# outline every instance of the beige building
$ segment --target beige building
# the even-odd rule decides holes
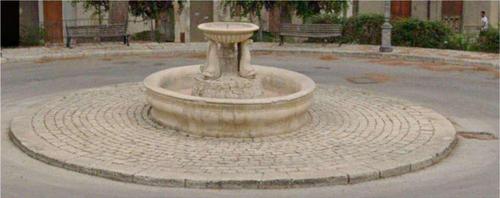
[[[279,23],[302,23],[301,18],[294,16],[291,12],[277,8],[268,12],[264,9],[261,10],[262,21],[255,18],[231,17],[230,10],[221,5],[221,0],[209,0],[205,1],[185,0],[180,7],[179,1],[174,1],[173,10],[169,10],[170,18],[160,30],[168,31],[175,42],[197,42],[206,40],[197,26],[202,23],[216,21],[247,21],[259,25],[264,31],[275,32],[279,31]],[[484,9],[491,25],[497,28],[499,20],[499,0],[483,1],[471,1],[410,0],[406,1],[391,1],[391,17],[412,17],[424,20],[440,20],[450,25],[456,31],[477,33],[481,24],[480,13]],[[21,1],[19,6],[20,12],[20,26],[27,25],[33,26],[39,24],[45,27],[50,42],[62,43],[65,37],[65,26],[75,20],[76,25],[94,24],[98,23],[97,16],[90,11],[85,12],[81,4],[68,1],[40,1]],[[128,14],[127,1],[117,3],[112,1],[109,13],[104,13],[104,18],[112,18],[112,12],[122,12],[128,22],[128,33],[132,34],[158,28],[154,22],[142,19]],[[384,1],[351,0],[351,4],[346,16],[373,13],[384,14]],[[124,4],[121,8],[117,4]]]
[[[499,1],[495,0],[487,1],[480,0],[470,1],[464,1],[460,0],[454,1],[430,0],[409,0],[407,1],[391,1],[391,17],[411,17],[423,20],[438,20],[443,21],[451,26],[455,31],[468,32],[478,32],[481,25],[480,11],[485,11],[491,26],[498,27],[499,19]],[[353,0],[351,8],[354,15],[372,13],[384,14],[384,1],[371,1]]]

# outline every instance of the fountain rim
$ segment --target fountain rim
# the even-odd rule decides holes
[[[184,94],[161,87],[163,79],[161,78],[168,72],[174,72],[184,70],[198,70],[200,65],[189,65],[187,66],[183,66],[166,69],[151,74],[144,79],[143,83],[146,89],[162,96],[170,97],[194,102],[202,102],[216,104],[245,105],[247,105],[286,102],[307,96],[315,91],[316,85],[314,81],[305,75],[294,71],[266,66],[254,65],[255,69],[260,70],[275,70],[275,72],[285,72],[296,77],[293,81],[300,82],[301,88],[300,90],[291,94],[280,96],[262,98],[246,99],[236,99],[214,98],[201,97]]]
[[[241,33],[241,34],[253,32],[259,29],[259,26],[256,25],[252,23],[238,22],[210,22],[206,23],[198,24],[197,28],[205,32],[215,33],[230,34],[237,34]],[[236,24],[245,26],[249,26],[245,28],[233,29],[224,29],[213,27],[209,27],[210,24]]]

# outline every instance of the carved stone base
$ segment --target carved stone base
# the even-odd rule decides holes
[[[248,79],[236,76],[223,76],[215,80],[205,79],[200,75],[200,76],[195,77],[195,83],[192,89],[192,95],[197,96],[213,98],[225,98],[242,99],[246,99],[257,98],[263,94],[262,84],[259,79]]]

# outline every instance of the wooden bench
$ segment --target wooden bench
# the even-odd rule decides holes
[[[69,48],[71,43],[71,38],[100,38],[106,37],[123,37],[123,43],[129,46],[129,36],[127,33],[127,24],[115,24],[113,25],[96,25],[74,26],[66,26],[67,40],[66,46]]]
[[[320,38],[325,38],[324,41],[326,41],[326,38],[331,38],[338,37],[342,36],[342,26],[339,24],[289,24],[281,24],[279,36],[280,36],[280,44],[278,45],[283,45],[284,37],[286,36],[297,37]],[[340,41],[339,46],[342,44]]]

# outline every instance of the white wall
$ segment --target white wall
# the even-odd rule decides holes
[[[94,14],[94,10],[85,10],[81,3],[78,3],[75,5],[68,1],[63,1],[63,20],[71,19],[76,20],[76,25],[98,25],[98,16]],[[131,34],[148,30],[150,30],[151,20],[144,21],[141,17],[135,17],[129,13],[128,33]],[[108,13],[104,13],[102,18],[107,19],[108,17]],[[107,23],[107,21],[103,21],[103,23]]]

